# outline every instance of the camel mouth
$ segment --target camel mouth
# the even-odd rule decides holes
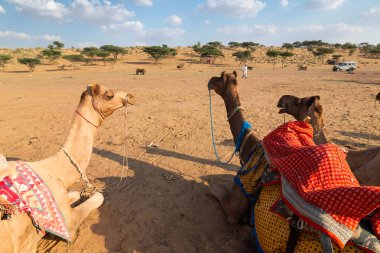
[[[285,113],[285,109],[284,108],[280,108],[282,109],[279,109],[278,113],[281,114]]]

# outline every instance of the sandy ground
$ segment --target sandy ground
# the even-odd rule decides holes
[[[156,66],[145,56],[128,56],[121,60],[112,68],[108,66],[82,66],[77,70],[55,71],[56,66],[47,65],[38,67],[34,73],[24,72],[25,66],[7,66],[8,73],[0,73],[0,152],[9,157],[16,157],[29,161],[34,161],[53,155],[64,142],[74,110],[85,87],[93,81],[97,81],[111,88],[124,89],[134,94],[138,100],[136,105],[128,107],[127,124],[127,153],[129,165],[125,171],[121,187],[123,147],[125,133],[124,111],[118,111],[107,120],[98,131],[91,163],[87,169],[90,180],[98,187],[104,187],[105,203],[81,225],[74,242],[70,244],[48,238],[41,242],[39,252],[242,252],[248,250],[240,238],[239,226],[229,225],[217,201],[207,193],[208,183],[211,179],[232,181],[233,176],[239,168],[237,158],[229,165],[222,165],[216,162],[212,147],[209,123],[209,102],[207,84],[210,77],[218,75],[224,70],[241,72],[236,62],[227,59],[217,66],[196,63],[186,64],[183,70],[176,70],[176,64],[186,60],[185,56],[167,60]],[[254,70],[249,72],[248,80],[238,79],[246,117],[262,137],[284,121],[284,116],[277,114],[276,104],[281,95],[290,94],[299,96],[320,95],[324,107],[327,130],[336,143],[356,147],[380,145],[380,107],[375,108],[374,96],[380,91],[380,67],[374,63],[359,69],[355,74],[333,73],[330,66],[311,66],[308,71],[298,72],[295,63],[281,70],[279,64],[273,72],[269,64],[253,64]],[[226,158],[233,150],[232,136],[227,123],[223,101],[213,93],[213,107],[216,141],[220,153]],[[135,76],[135,68],[146,68],[146,76]],[[146,146],[152,142],[159,146],[153,149]]]

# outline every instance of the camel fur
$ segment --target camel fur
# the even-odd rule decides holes
[[[90,161],[92,153],[94,138],[98,127],[109,116],[116,110],[123,107],[128,103],[133,104],[133,96],[123,91],[114,91],[98,84],[91,84],[82,94],[77,110],[73,117],[69,132],[63,147],[71,156],[83,171],[87,167]],[[68,192],[68,189],[71,185],[80,180],[81,176],[69,158],[62,149],[52,156],[37,162],[27,162],[31,167],[44,181],[49,188],[54,197],[59,208],[60,208],[68,226],[70,237],[73,238],[79,226],[89,214],[91,211],[96,209],[102,205],[104,198],[101,193],[96,193],[84,202],[74,207],[70,206],[80,199],[80,192]],[[0,221],[0,231],[1,253],[14,252],[36,252],[38,242],[44,235],[37,231],[27,213],[20,213],[15,215],[9,220]],[[15,162],[9,162],[10,169],[15,168]]]

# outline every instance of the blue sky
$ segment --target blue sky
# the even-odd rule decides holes
[[[183,46],[192,45],[198,42],[220,41],[226,44],[231,41],[252,41],[267,45],[280,45],[285,42],[320,39],[329,42],[352,42],[356,43],[367,42],[374,44],[380,43],[380,0],[183,0],[179,1],[171,0],[0,0],[0,47],[45,47],[54,40],[62,41],[68,47],[100,46],[106,44],[112,44],[122,46],[167,44],[171,46]]]

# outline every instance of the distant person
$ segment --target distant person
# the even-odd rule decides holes
[[[248,68],[247,64],[245,64],[242,69],[243,73],[242,79],[243,78],[247,79],[248,69]]]

